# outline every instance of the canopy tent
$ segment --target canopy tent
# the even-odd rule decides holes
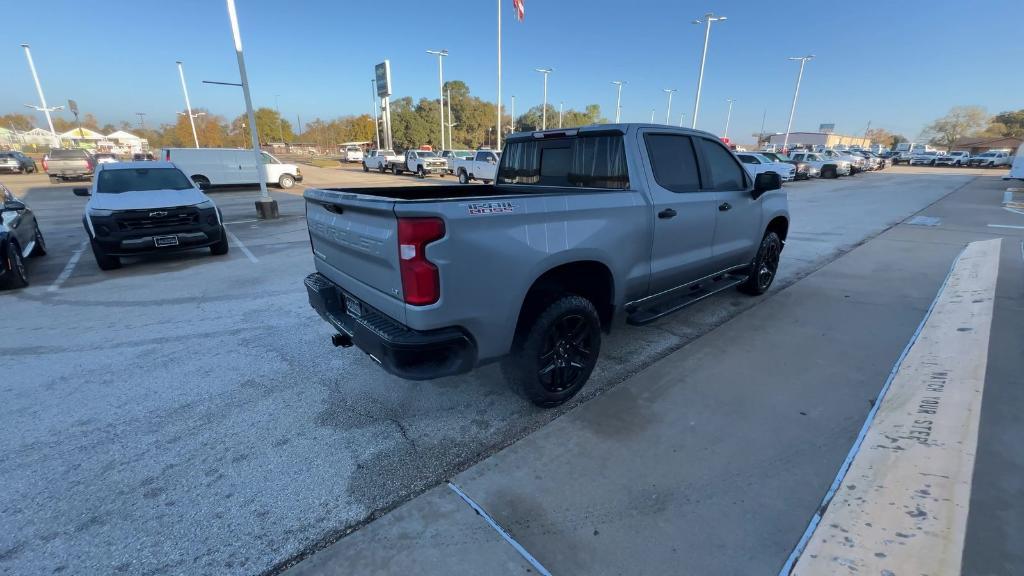
[[[59,135],[62,140],[67,140],[98,141],[107,138],[102,134],[87,128],[75,128]]]

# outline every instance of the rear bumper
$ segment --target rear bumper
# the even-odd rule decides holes
[[[465,331],[455,326],[427,331],[414,330],[392,319],[346,292],[326,277],[316,272],[306,277],[305,282],[311,307],[340,333],[381,365],[389,373],[408,380],[426,380],[468,372],[475,366],[476,345]]]

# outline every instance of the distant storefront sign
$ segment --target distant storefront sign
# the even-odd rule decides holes
[[[377,93],[378,96],[383,98],[390,97],[392,93],[391,86],[391,80],[390,63],[388,59],[383,62],[375,65],[375,74]]]

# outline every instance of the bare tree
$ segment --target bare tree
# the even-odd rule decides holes
[[[924,133],[932,144],[949,148],[961,138],[981,130],[988,124],[989,117],[985,109],[980,106],[955,106],[944,116],[934,121],[924,129]]]

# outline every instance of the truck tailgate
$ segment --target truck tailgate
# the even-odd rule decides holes
[[[397,221],[394,211],[394,201],[331,190],[307,189],[304,194],[306,201],[307,223],[317,271],[329,278],[348,292],[396,320],[405,321],[397,237]]]

